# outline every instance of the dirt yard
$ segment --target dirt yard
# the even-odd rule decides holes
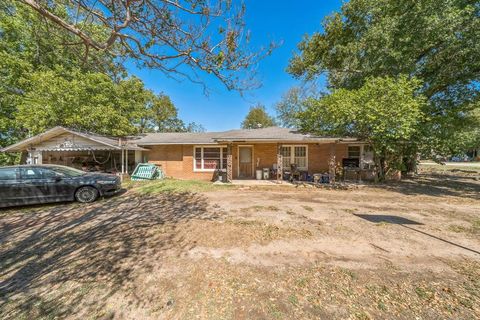
[[[0,319],[7,319],[266,319],[480,319],[480,182],[477,177],[424,175],[416,179],[383,186],[365,186],[349,191],[285,187],[222,188],[200,193],[180,192],[140,193],[135,187],[122,195],[85,206],[76,203],[13,209],[0,212]]]

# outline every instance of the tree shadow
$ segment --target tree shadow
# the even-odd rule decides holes
[[[376,187],[393,191],[408,195],[423,195],[443,197],[444,196],[453,196],[480,200],[480,183],[471,178],[455,176],[437,175],[422,174],[414,178],[403,179],[402,181],[373,186]]]
[[[152,258],[161,258],[163,253],[171,249],[180,250],[187,249],[196,245],[187,239],[175,237],[175,230],[181,222],[193,219],[218,219],[218,213],[209,211],[206,199],[201,195],[190,193],[164,193],[152,196],[143,196],[132,194],[108,199],[89,205],[70,204],[35,208],[26,212],[19,210],[9,214],[0,216],[0,313],[5,318],[31,317],[38,316],[38,306],[40,305],[44,313],[56,317],[64,318],[77,312],[79,307],[93,315],[103,308],[106,299],[129,284],[138,272],[149,272],[152,268]],[[98,284],[104,284],[103,296],[95,297],[95,303],[87,305],[83,302],[89,290],[82,290]],[[64,285],[68,282],[76,284],[73,289]]]
[[[353,214],[356,216],[360,218],[364,219],[373,223],[382,223],[401,224],[422,225],[424,225],[423,224],[403,217],[390,215],[386,215],[358,214]]]
[[[403,217],[390,215],[365,214],[353,214],[358,217],[366,220],[373,223],[388,223],[398,225],[411,231],[413,231],[429,237],[443,242],[457,247],[470,252],[480,255],[480,251],[475,250],[445,239],[440,237],[418,229],[414,228],[408,225],[424,225],[423,223],[417,222]]]

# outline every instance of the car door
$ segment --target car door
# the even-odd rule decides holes
[[[69,200],[73,200],[73,194],[71,182],[71,178],[61,174],[49,168],[43,167],[31,167],[24,168],[22,176],[24,184],[24,189],[23,191],[28,202],[30,203],[51,202]]]
[[[42,168],[36,167],[25,167],[21,169],[22,186],[22,194],[25,202],[30,204],[35,203],[49,202],[54,200],[55,196],[53,185],[54,181],[53,177],[49,177]]]
[[[21,189],[20,172],[19,168],[11,167],[7,167],[5,168],[0,168],[0,207],[4,207],[13,205],[17,205],[22,203],[22,196],[20,191]]]
[[[40,168],[43,172],[43,176],[45,180],[49,182],[49,191],[51,194],[51,199],[56,201],[69,200],[73,200],[73,196],[76,188],[75,183],[71,177],[66,175],[65,174],[49,168]]]

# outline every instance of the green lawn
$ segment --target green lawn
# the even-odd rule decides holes
[[[163,179],[165,180],[145,181],[128,181],[124,183],[125,187],[128,189],[133,189],[138,192],[142,194],[154,194],[164,192],[203,192],[216,191],[224,189],[230,189],[235,187],[229,184],[215,184],[211,182],[203,181],[191,180]]]

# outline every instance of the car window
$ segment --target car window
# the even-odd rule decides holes
[[[34,168],[25,168],[23,172],[23,175],[24,179],[41,179],[52,178],[56,176],[56,173],[48,169],[41,168],[37,168],[33,167]]]
[[[18,169],[16,168],[0,168],[0,180],[4,180],[9,181],[16,180],[17,178],[18,173]]]
[[[63,176],[71,177],[75,177],[85,175],[85,172],[74,168],[62,166],[55,166],[57,167],[52,167],[52,169],[54,172]]]

